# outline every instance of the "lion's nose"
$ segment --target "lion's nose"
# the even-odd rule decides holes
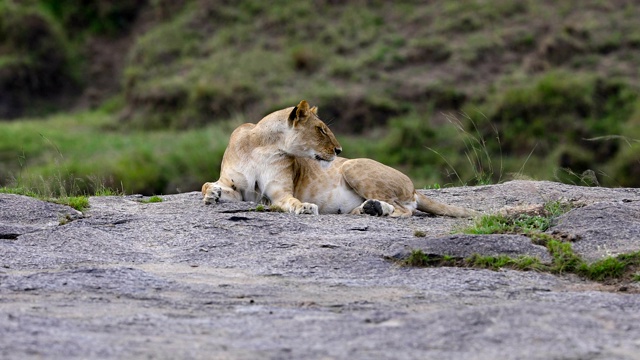
[[[342,152],[342,148],[335,148],[334,150],[336,155],[338,155]]]

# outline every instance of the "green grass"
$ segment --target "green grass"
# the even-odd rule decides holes
[[[462,230],[463,233],[472,234],[502,234],[519,233],[528,234],[535,232],[546,231],[550,226],[552,218],[545,216],[540,216],[520,215],[513,217],[508,217],[501,215],[484,215],[477,220],[475,224]]]
[[[525,271],[536,270],[544,271],[545,267],[538,258],[527,256],[521,256],[514,258],[505,255],[491,256],[483,256],[478,254],[474,254],[466,258],[459,258],[447,255],[442,256],[438,255],[426,254],[420,249],[412,251],[408,258],[403,263],[404,265],[420,267],[437,267],[448,266],[465,267],[498,270],[502,268],[507,268]]]
[[[251,209],[249,209],[249,211],[260,212],[285,212],[282,208],[272,205],[258,204],[255,208]]]
[[[47,194],[39,193],[35,190],[30,190],[23,188],[0,187],[0,193],[9,194],[22,195],[31,197],[54,203],[69,206],[81,212],[85,210],[89,207],[89,201],[87,196],[69,196],[65,195],[61,196],[53,197]]]
[[[34,192],[33,191],[22,188],[4,187],[0,187],[0,193],[8,194],[21,195],[32,197],[34,197],[35,198],[39,196]]]
[[[503,268],[508,268],[525,271],[534,270],[541,270],[545,267],[538,258],[523,255],[513,258],[505,255],[491,256],[482,256],[478,254],[475,254],[464,260],[466,266],[477,268],[485,268],[495,270]]]
[[[572,273],[577,271],[578,267],[583,264],[582,260],[573,251],[570,243],[559,241],[543,233],[551,227],[555,219],[572,208],[571,204],[558,201],[553,201],[545,203],[543,214],[539,215],[521,214],[508,217],[501,215],[485,215],[478,219],[475,224],[467,228],[462,229],[462,233],[473,234],[522,234],[531,238],[533,243],[546,246],[553,259],[553,264],[546,270],[556,273]]]
[[[524,234],[531,237],[539,237],[540,234],[550,228],[556,218],[572,209],[574,205],[570,203],[557,201],[551,201],[544,204],[542,215],[519,214],[514,216],[506,216],[498,214],[488,215],[484,215],[477,220],[473,225],[461,230],[462,233],[471,234]]]
[[[64,197],[44,199],[46,200],[55,203],[69,206],[81,212],[89,208],[89,200],[87,196],[64,196]]]
[[[59,196],[73,193],[91,194],[118,189],[116,193],[141,193],[147,195],[197,190],[203,182],[217,178],[223,153],[233,126],[228,122],[201,129],[174,133],[166,130],[150,132],[134,131],[123,132],[112,130],[116,124],[114,116],[99,112],[83,112],[72,116],[63,115],[51,117],[45,120],[29,120],[0,124],[0,185],[15,188],[21,188],[49,196]]]
[[[572,248],[571,243],[554,240],[550,240],[547,244],[547,248],[552,257],[553,261],[550,271],[554,273],[575,273],[580,266],[586,265],[578,255],[574,253]]]
[[[548,234],[544,233],[552,225],[554,219],[573,208],[573,204],[557,201],[545,203],[543,215],[532,215],[522,214],[510,217],[498,215],[486,215],[477,220],[473,226],[463,229],[462,233],[473,234],[522,234],[531,238],[534,244],[541,245],[546,247],[552,259],[551,264],[543,264],[538,258],[527,256],[521,256],[514,258],[505,255],[491,256],[484,256],[476,254],[464,259],[454,259],[450,257],[445,261],[442,256],[426,254],[420,250],[414,250],[404,262],[407,266],[457,266],[497,270],[503,268],[540,271],[558,274],[574,274],[590,280],[602,282],[629,279],[633,281],[638,281],[639,276],[637,272],[640,267],[640,252],[619,255],[614,257],[607,257],[592,263],[587,262],[574,252],[571,243],[558,240]]]
[[[597,281],[602,281],[621,277],[624,273],[627,265],[622,261],[617,258],[610,257],[598,261],[592,264],[588,265],[584,263],[581,263],[576,270],[580,274],[587,278]]]
[[[160,196],[154,195],[146,199],[141,200],[140,202],[143,203],[158,203],[163,202],[163,200]]]
[[[450,266],[454,266],[458,263],[460,259],[454,257],[448,256],[443,256],[426,254],[421,250],[413,250],[407,259],[402,263],[409,266],[422,267]]]
[[[603,281],[620,278],[626,276],[630,277],[634,281],[638,281],[636,273],[640,267],[640,251],[631,253],[623,254],[613,257],[608,257],[590,264],[583,263],[578,266],[577,271],[578,274],[595,281]]]
[[[488,256],[474,254],[466,258],[426,254],[421,249],[413,250],[407,259],[402,262],[402,265],[418,267],[463,267],[496,270],[504,268],[526,271],[532,271],[547,272],[557,274],[574,274],[593,281],[604,282],[625,280],[640,281],[640,276],[637,272],[640,268],[640,251],[627,254],[623,254],[613,257],[607,257],[592,263],[585,262],[581,257],[574,253],[570,243],[552,240],[546,245],[553,259],[551,264],[543,264],[538,258],[524,255],[514,258],[506,255]]]

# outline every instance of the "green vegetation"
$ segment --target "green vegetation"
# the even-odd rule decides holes
[[[244,0],[233,4],[220,1],[153,1],[7,0],[0,4],[0,88],[0,119],[16,119],[12,122],[0,122],[0,186],[43,187],[42,182],[65,183],[92,194],[92,178],[122,192],[147,194],[197,190],[202,182],[216,178],[222,152],[232,128],[241,121],[255,122],[272,110],[294,105],[303,98],[318,106],[321,117],[331,123],[348,157],[371,157],[406,172],[418,187],[485,184],[516,178],[548,179],[590,186],[640,186],[640,79],[636,71],[640,58],[640,9],[618,1],[544,2],[497,0],[481,2],[346,2],[332,3]]]
[[[546,246],[550,253],[553,259],[553,265],[550,270],[555,273],[573,273],[583,264],[582,259],[574,253],[572,248],[571,243],[554,240],[549,240]]]
[[[79,38],[88,36],[92,34],[100,34],[115,35],[129,29],[139,10],[144,1],[138,0],[116,0],[87,2],[80,0],[38,0],[30,3],[37,4],[39,8],[44,10],[58,21],[65,31],[66,35],[72,38]]]
[[[37,198],[46,201],[69,206],[81,212],[89,207],[89,201],[87,196],[75,195],[71,196],[67,195],[53,195],[35,192],[34,190],[29,190],[22,188],[0,187],[0,193],[22,195]]]
[[[421,250],[413,250],[409,256],[404,262],[404,264],[409,266],[426,267],[454,266],[458,263],[459,259],[449,256],[440,256],[436,255],[426,254]]]
[[[285,211],[281,208],[277,206],[272,205],[266,206],[263,204],[258,204],[254,209],[250,209],[249,211],[262,212],[283,212]]]
[[[471,234],[508,234],[521,233],[533,237],[540,237],[540,234],[550,228],[557,217],[570,210],[574,206],[570,203],[565,203],[558,201],[553,201],[546,203],[539,214],[520,214],[513,216],[509,216],[497,214],[493,215],[484,215],[477,220],[474,225],[461,230],[462,233]]]
[[[35,192],[22,188],[2,187],[0,189],[0,193],[8,194],[21,195],[37,198],[38,196]]]
[[[234,123],[217,124],[206,128],[175,133],[168,131],[158,131],[151,133],[140,131],[121,132],[113,130],[115,120],[109,115],[98,111],[75,114],[73,118],[64,115],[51,117],[44,123],[36,119],[0,124],[0,174],[13,174],[10,178],[1,179],[8,187],[20,187],[51,196],[63,195],[67,193],[93,194],[110,189],[120,189],[124,193],[141,193],[146,194],[171,193],[199,188],[203,182],[216,178],[224,150],[228,141],[228,134]],[[13,168],[14,164],[19,164],[19,168]]]
[[[584,261],[576,254],[573,251],[570,243],[561,242],[556,240],[551,240],[547,246],[553,258],[553,264],[549,267],[549,271],[556,273],[574,273],[582,277],[595,281],[606,282],[612,280],[623,279],[634,280],[640,267],[640,251],[631,253],[607,257],[592,263],[588,263]]]
[[[405,265],[423,267],[436,267],[449,266],[479,268],[497,270],[504,268],[508,268],[525,271],[532,270],[537,270],[541,271],[545,268],[538,258],[527,256],[520,256],[516,258],[512,258],[505,255],[493,256],[482,256],[478,254],[474,254],[467,258],[459,258],[447,255],[443,256],[426,254],[421,250],[414,250],[404,262]]]
[[[426,254],[421,250],[414,250],[402,263],[409,266],[432,267],[441,266],[450,266],[480,268],[496,270],[503,268],[507,268],[525,271],[538,271],[559,274],[574,274],[595,281],[603,282],[624,280],[640,281],[638,273],[640,269],[640,252],[619,255],[614,257],[607,257],[592,263],[587,263],[573,251],[571,243],[558,240],[552,236],[543,232],[550,228],[555,218],[568,211],[574,206],[570,203],[564,203],[559,201],[547,202],[541,213],[536,215],[524,214],[509,217],[500,215],[487,215],[477,220],[474,226],[463,229],[462,233],[473,234],[522,234],[531,238],[533,243],[546,247],[552,259],[551,264],[543,264],[538,258],[527,256],[521,256],[514,258],[505,255],[491,256],[485,256],[474,254],[467,258]]]
[[[520,256],[516,258],[512,258],[505,255],[493,256],[483,256],[475,254],[465,260],[465,265],[476,268],[485,268],[495,270],[505,267],[523,271],[534,270],[541,270],[544,268],[539,259],[529,256]]]
[[[78,77],[74,70],[74,53],[60,25],[40,8],[9,0],[0,3],[0,63],[0,88],[3,98],[0,108],[0,118],[14,117],[27,112],[42,113],[44,109],[53,105],[52,101],[46,101],[47,96],[59,101],[64,93],[69,92],[78,81]]]
[[[553,259],[551,264],[543,264],[538,258],[524,255],[513,258],[505,255],[491,256],[485,256],[474,254],[466,258],[459,258],[447,255],[443,256],[426,254],[421,250],[413,250],[407,259],[403,261],[403,265],[421,267],[465,267],[496,270],[506,268],[524,271],[533,271],[548,272],[558,274],[574,274],[593,281],[604,282],[623,280],[640,281],[639,269],[640,271],[640,252],[619,255],[615,257],[607,257],[590,264],[584,261],[574,253],[570,243],[553,240],[548,243],[547,247],[551,254]]]
[[[154,195],[150,197],[142,200],[139,202],[148,204],[151,203],[158,203],[163,202],[163,199],[160,197],[156,195]]]
[[[89,201],[88,197],[84,196],[62,196],[64,197],[44,199],[58,204],[69,206],[81,212],[85,210],[89,207]]]
[[[60,226],[65,225],[69,223],[73,220],[71,216],[67,214],[63,217],[60,218],[59,224]]]

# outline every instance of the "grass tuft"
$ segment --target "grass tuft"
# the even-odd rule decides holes
[[[627,264],[617,258],[612,257],[608,257],[591,264],[581,263],[576,270],[578,274],[595,281],[602,281],[621,277],[624,273]]]
[[[584,264],[581,258],[573,252],[571,243],[558,241],[559,240],[551,240],[547,243],[547,247],[553,259],[553,264],[550,269],[551,272],[560,274],[565,273],[574,273]]]
[[[635,274],[640,265],[640,251],[626,254],[622,254],[615,257],[608,257],[588,265],[584,263],[580,265],[577,271],[578,274],[594,281],[603,281],[620,278],[629,275],[633,281],[637,281],[638,274]]]
[[[461,267],[497,270],[505,268],[523,271],[537,271],[558,274],[575,274],[583,278],[599,282],[607,282],[627,279],[636,282],[640,281],[640,251],[632,253],[619,255],[615,257],[607,257],[590,264],[584,261],[579,255],[575,254],[570,243],[554,240],[550,240],[547,245],[553,259],[551,264],[543,264],[538,258],[524,255],[513,258],[506,255],[488,256],[475,254],[463,259],[445,255],[426,254],[421,249],[413,250],[407,259],[402,262],[402,265],[418,267]]]
[[[143,203],[158,203],[163,202],[163,199],[160,197],[156,195],[154,195],[148,198],[149,199],[144,199],[139,202]]]
[[[544,204],[542,215],[522,214],[511,216],[507,216],[499,214],[489,215],[485,215],[478,219],[475,224],[467,228],[462,229],[461,233],[472,234],[523,234],[535,238],[540,238],[540,234],[549,229],[553,224],[556,218],[574,208],[575,204],[558,201],[551,201]]]
[[[90,206],[88,197],[84,196],[64,196],[64,197],[45,199],[44,200],[58,204],[62,205],[66,205],[71,207],[81,212],[85,211]]]
[[[512,258],[506,255],[490,256],[484,256],[477,254],[475,254],[464,260],[465,264],[468,266],[476,268],[483,268],[495,270],[498,270],[502,268],[508,268],[525,271],[534,270],[540,270],[544,268],[544,266],[538,258],[527,256],[520,256],[516,258]]]
[[[0,193],[20,195],[36,198],[41,200],[63,205],[69,206],[81,212],[89,208],[89,201],[87,196],[63,196],[55,197],[44,195],[33,190],[29,190],[21,187],[11,188],[13,187],[0,187]]]
[[[0,187],[0,193],[8,194],[21,195],[37,198],[38,196],[35,192],[19,187]]]
[[[474,254],[467,258],[459,258],[448,255],[442,255],[426,254],[420,249],[412,251],[408,258],[404,261],[404,265],[419,267],[440,267],[445,266],[454,267],[466,267],[497,270],[504,268],[515,269],[525,271],[536,270],[544,270],[544,266],[539,259],[529,256],[520,256],[516,258],[512,258],[506,255],[490,256],[485,256],[478,254]]]
[[[402,263],[405,265],[419,267],[430,267],[451,266],[455,266],[460,259],[450,256],[446,255],[442,256],[438,255],[426,254],[421,250],[417,249],[412,251],[408,258]]]

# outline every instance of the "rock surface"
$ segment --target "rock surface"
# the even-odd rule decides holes
[[[202,204],[198,193],[163,196],[163,203],[141,203],[134,197],[91,197],[91,207],[81,216],[72,209],[20,196],[0,194],[0,359],[54,358],[180,358],[289,359],[340,358],[359,359],[496,359],[640,359],[640,288],[634,283],[623,293],[612,287],[568,276],[510,270],[497,271],[459,268],[411,268],[390,260],[417,248],[432,254],[467,256],[474,253],[537,256],[549,262],[545,248],[531,244],[528,238],[515,235],[468,236],[451,234],[453,230],[471,224],[471,220],[418,215],[406,220],[345,215],[304,216],[254,211],[255,203]],[[572,247],[587,260],[596,260],[609,255],[640,250],[640,189],[583,188],[548,182],[515,181],[497,185],[424,191],[436,200],[490,212],[509,206],[540,204],[559,199],[585,205],[562,216],[551,231],[576,240]],[[416,231],[425,232],[426,238],[414,237]]]

